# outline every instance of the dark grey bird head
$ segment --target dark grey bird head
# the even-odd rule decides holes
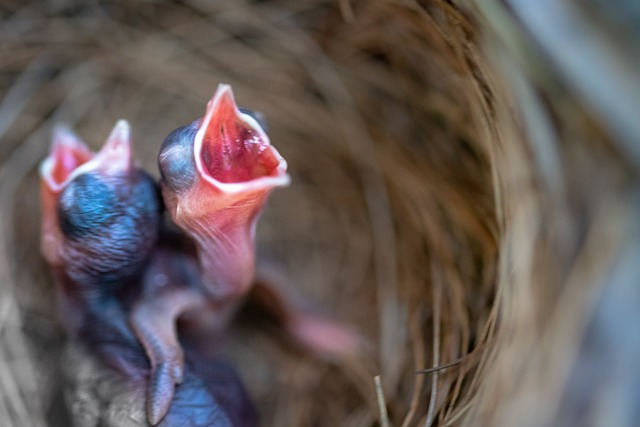
[[[44,257],[53,268],[63,271],[70,281],[77,287],[110,289],[119,284],[123,284],[141,273],[145,262],[157,241],[161,218],[161,204],[158,190],[152,178],[136,166],[131,145],[129,126],[126,121],[119,121],[114,128],[101,150],[95,155],[67,128],[56,128],[50,154],[41,164],[42,237],[41,244]]]

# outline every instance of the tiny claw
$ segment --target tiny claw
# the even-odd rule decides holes
[[[172,402],[175,390],[175,381],[173,373],[173,369],[170,364],[160,363],[152,373],[150,380],[149,393],[147,404],[147,416],[148,420],[151,425],[157,425],[168,412]]]
[[[175,386],[181,384],[184,378],[184,355],[180,347],[174,347],[167,350],[171,353],[162,356],[159,363],[152,370],[150,377],[149,394],[147,408],[148,421],[155,426],[168,412],[172,402],[175,390]]]
[[[181,357],[179,361],[175,361],[171,363],[172,373],[172,377],[176,385],[177,384],[181,384],[184,378],[184,366],[183,357]]]
[[[176,385],[182,383],[184,376],[184,354],[182,350],[179,346],[172,346],[164,350],[169,354],[162,356],[160,363],[159,364],[167,366],[171,376],[171,377]]]

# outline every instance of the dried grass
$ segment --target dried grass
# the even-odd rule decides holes
[[[239,331],[229,351],[254,395],[266,425],[372,425],[378,414],[373,377],[380,373],[392,423],[415,426],[428,413],[429,425],[455,417],[470,397],[474,362],[433,374],[415,375],[416,371],[458,359],[487,338],[488,311],[493,295],[496,232],[486,152],[478,146],[472,109],[459,105],[470,83],[463,63],[443,36],[454,26],[415,4],[396,2],[357,5],[357,20],[350,3],[288,3],[248,4],[228,1],[211,6],[204,3],[55,7],[24,5],[5,22],[5,50],[16,53],[12,62],[2,67],[18,74],[8,82],[4,140],[12,145],[2,167],[11,180],[3,180],[4,220],[6,235],[9,295],[21,299],[20,309],[11,304],[14,339],[3,339],[6,350],[25,347],[17,361],[37,369],[29,378],[10,368],[2,373],[20,384],[6,394],[7,415],[26,426],[43,414],[57,389],[55,364],[48,363],[61,338],[52,320],[49,281],[37,252],[37,207],[35,196],[35,165],[45,155],[51,123],[63,121],[71,124],[96,147],[118,117],[132,121],[137,151],[145,166],[155,172],[155,154],[164,134],[201,114],[202,107],[218,82],[231,82],[241,103],[267,113],[272,140],[291,164],[294,186],[276,193],[260,228],[260,250],[263,261],[275,266],[291,291],[327,310],[332,316],[355,325],[370,344],[367,352],[356,359],[327,364],[287,350],[260,334]]]
[[[496,1],[479,1],[462,9],[445,0],[356,2],[347,1],[217,1],[85,3],[61,0],[51,4],[4,2],[1,26],[0,181],[0,283],[0,419],[17,426],[67,425],[60,410],[57,361],[63,336],[54,319],[50,279],[38,251],[37,165],[47,152],[51,125],[61,121],[71,125],[94,147],[100,145],[117,118],[131,121],[136,151],[144,166],[155,174],[158,145],[171,130],[199,116],[218,82],[232,83],[240,104],[266,113],[272,141],[289,162],[294,185],[276,192],[259,227],[259,257],[293,294],[357,328],[369,344],[360,356],[329,363],[292,350],[264,332],[238,329],[227,350],[257,402],[264,426],[376,426],[380,410],[373,378],[379,374],[390,423],[397,426],[518,425],[544,408],[547,417],[526,425],[552,425],[562,398],[605,272],[618,255],[633,202],[619,196],[630,188],[629,169],[620,170],[623,158],[588,109],[583,109],[565,86],[554,86],[553,70],[544,69],[542,95],[538,91],[539,66],[518,61],[534,51],[509,15]]]

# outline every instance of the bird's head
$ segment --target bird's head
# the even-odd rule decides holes
[[[159,165],[162,177],[162,191],[166,206],[176,224],[200,243],[201,248],[211,256],[207,260],[210,269],[209,273],[217,275],[216,285],[221,293],[235,292],[247,286],[253,275],[254,250],[253,245],[256,223],[269,194],[275,187],[288,185],[290,179],[286,172],[288,164],[271,144],[258,115],[237,107],[231,87],[227,85],[220,85],[207,106],[205,116],[189,125],[178,129],[169,135],[163,144],[159,156]]]
[[[118,121],[99,153],[94,153],[76,136],[67,128],[59,127],[55,130],[49,156],[40,165],[42,216],[41,247],[44,258],[53,267],[63,269],[71,280],[80,284],[116,284],[141,272],[142,264],[156,243],[161,217],[161,205],[157,188],[151,177],[138,168],[134,159],[130,138],[130,130],[127,121]]]

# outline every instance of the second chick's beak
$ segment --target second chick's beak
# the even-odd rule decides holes
[[[129,123],[123,119],[117,122],[103,146],[93,159],[91,166],[101,172],[104,176],[125,175],[130,173],[135,166],[134,155],[131,142],[130,129]]]
[[[253,279],[255,259],[254,236],[258,218],[270,193],[275,187],[288,185],[290,180],[286,172],[287,164],[270,142],[260,123],[250,114],[242,112],[237,106],[230,86],[221,84],[208,104],[204,118],[174,132],[166,139],[161,149],[159,159],[165,203],[174,221],[198,243],[199,256],[207,289],[213,294],[220,297],[242,294],[247,290]]]
[[[58,266],[61,262],[59,250],[59,246],[62,239],[60,235],[57,207],[60,194],[68,184],[75,170],[92,159],[95,155],[69,128],[62,126],[57,126],[54,130],[53,138],[49,155],[40,165],[42,218],[41,250],[48,263],[53,266]]]

